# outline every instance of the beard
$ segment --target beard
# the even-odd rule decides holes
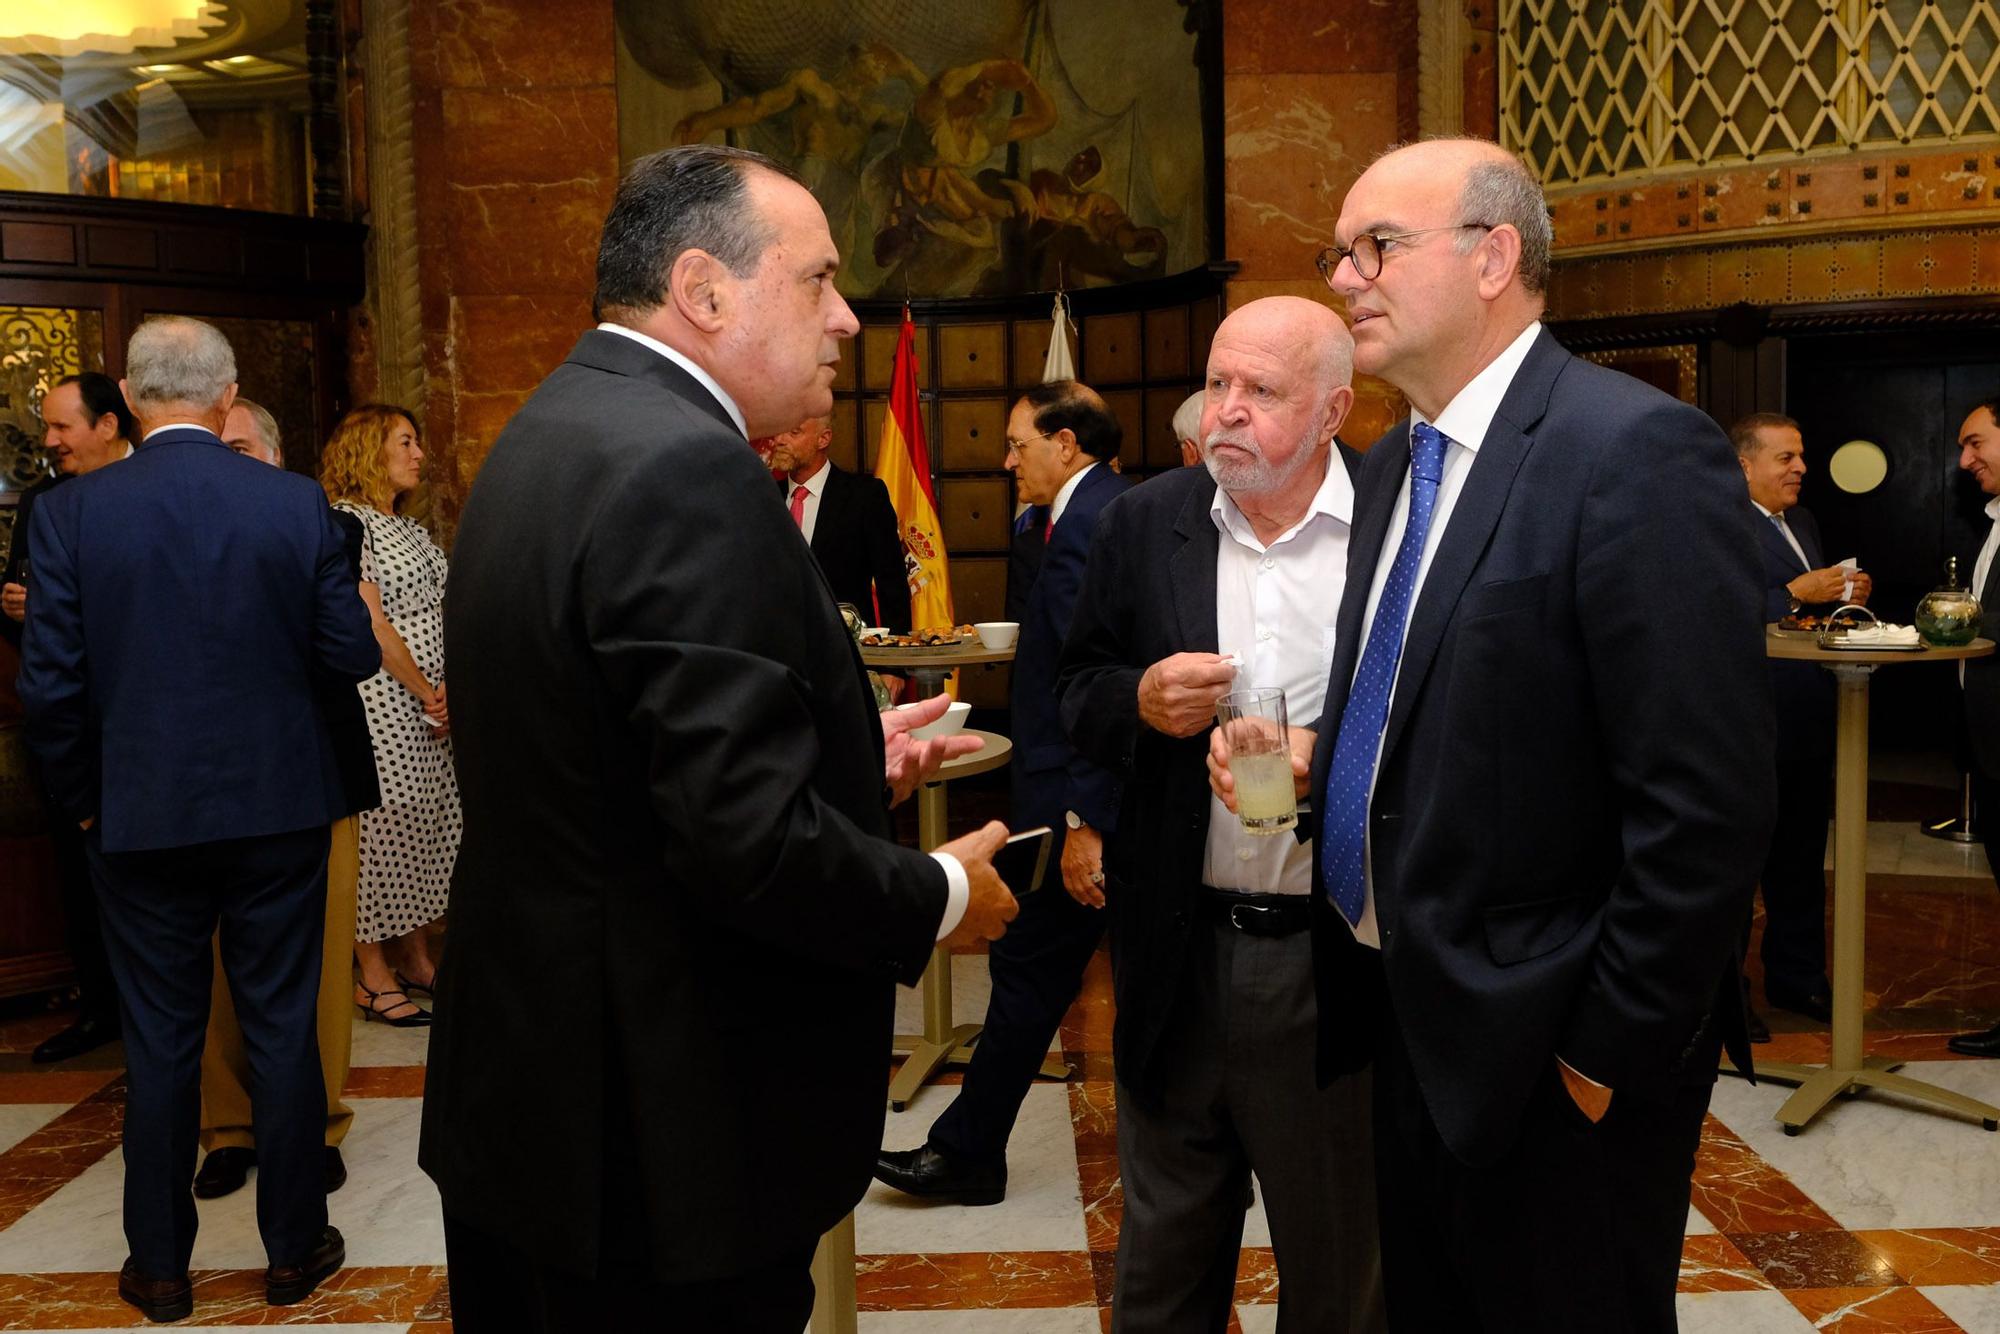
[[[1315,457],[1313,434],[1309,433],[1298,442],[1292,454],[1281,462],[1273,463],[1248,428],[1218,428],[1207,434],[1203,443],[1203,463],[1219,487],[1232,495],[1261,495],[1284,489]],[[1249,458],[1217,455],[1216,445],[1231,445],[1249,453]],[[1322,413],[1314,413],[1313,420],[1321,420]]]

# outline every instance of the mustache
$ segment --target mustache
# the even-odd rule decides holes
[[[1204,440],[1204,447],[1212,447],[1219,444],[1227,444],[1248,450],[1259,457],[1263,457],[1261,447],[1251,432],[1243,428],[1228,428],[1218,427],[1210,432]]]

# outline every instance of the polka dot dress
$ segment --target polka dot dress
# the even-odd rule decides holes
[[[356,941],[375,943],[416,930],[443,915],[461,833],[461,813],[449,742],[425,722],[419,700],[385,669],[361,684],[377,765],[383,805],[361,814],[360,875],[357,893]],[[419,522],[343,501],[339,506],[363,522],[362,581],[377,585],[383,609],[428,681],[443,680],[442,602],[448,561]]]

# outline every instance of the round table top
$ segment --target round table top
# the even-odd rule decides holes
[[[1766,632],[1767,655],[1772,658],[1816,662],[1828,665],[1887,665],[1914,662],[1949,662],[1983,657],[1995,653],[1995,641],[1985,638],[1977,638],[1965,646],[1947,647],[1927,645],[1920,649],[1825,649],[1820,647],[1813,636],[1797,638]]]
[[[934,781],[946,781],[962,777],[968,777],[998,768],[1007,763],[1010,757],[1012,743],[1007,737],[976,729],[962,729],[960,735],[978,737],[984,744],[981,750],[946,761],[941,767]]]
[[[910,671],[925,670],[947,670],[961,666],[1013,661],[1016,650],[1013,646],[1003,649],[987,649],[977,638],[958,645],[926,647],[859,647],[863,663],[872,668]]]

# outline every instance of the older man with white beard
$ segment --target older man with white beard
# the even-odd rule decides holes
[[[1316,1333],[1383,1329],[1366,1072],[1318,1088],[1312,1055],[1316,1018],[1309,924],[1312,848],[1292,835],[1254,836],[1210,794],[1205,763],[1216,701],[1232,688],[1283,687],[1291,719],[1309,724],[1320,714],[1344,577],[1357,457],[1334,438],[1351,405],[1352,340],[1331,309],[1293,296],[1247,303],[1218,328],[1210,352],[1200,429],[1205,467],[1172,470],[1115,499],[1101,515],[1058,679],[1065,725],[1078,751],[1122,780],[1125,795],[1104,855],[1117,1002],[1114,1042],[1124,1215],[1116,1266],[1113,1331],[1209,1332],[1227,1326],[1251,1173],[1259,1180],[1280,1279],[1278,1330]],[[1299,748],[1293,766],[1302,784],[1308,751]]]

